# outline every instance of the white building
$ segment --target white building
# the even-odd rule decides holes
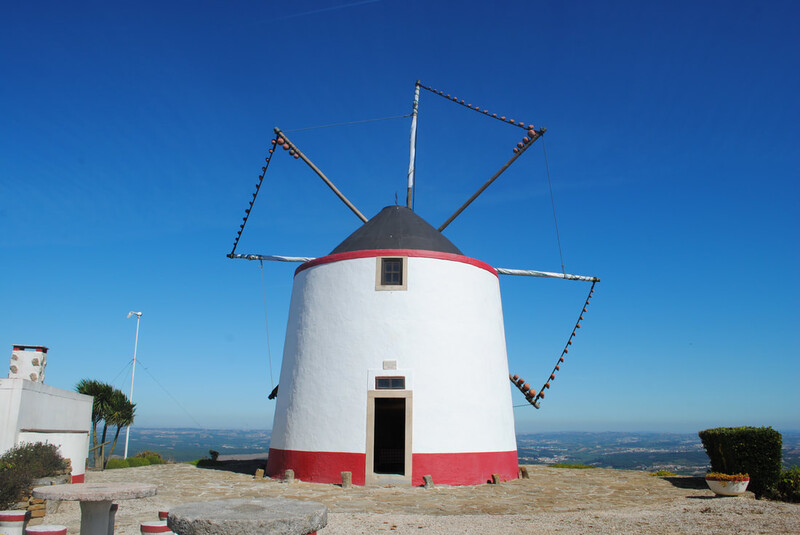
[[[488,264],[465,256],[445,237],[407,207],[389,206],[367,222],[328,255],[302,264],[295,273],[267,472],[277,478],[290,468],[300,480],[332,483],[341,481],[341,471],[351,471],[354,484],[399,481],[420,485],[425,474],[440,484],[475,484],[488,482],[495,473],[505,480],[518,478],[518,464],[498,274]]]
[[[92,397],[43,384],[47,348],[42,346],[30,346],[14,345],[8,379],[0,379],[0,454],[20,444],[40,442],[57,445],[63,457],[72,461],[72,483],[83,482],[88,458],[89,434],[91,427]]]

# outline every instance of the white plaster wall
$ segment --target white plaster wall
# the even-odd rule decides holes
[[[89,431],[91,424],[92,397],[38,383],[23,380],[18,425],[19,429],[44,430],[50,430]]]
[[[72,475],[84,474],[85,461],[88,456],[88,439],[91,423],[92,397],[42,384],[20,379],[0,379],[0,454],[22,442],[35,442],[39,441],[58,445],[62,451],[62,455],[71,459],[73,468]]]
[[[399,369],[413,373],[413,422],[413,453],[508,451],[516,448],[498,277],[486,270],[465,263],[412,256],[408,260],[408,291],[375,291],[376,258],[362,258],[323,264],[302,271],[295,277],[271,444],[274,448],[311,451],[365,452],[367,389],[374,389],[374,377],[384,360],[396,360]]]
[[[20,379],[0,379],[0,454],[15,446],[19,429],[18,425],[19,409],[23,381]]]

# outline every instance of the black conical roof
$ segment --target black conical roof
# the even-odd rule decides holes
[[[451,253],[461,255],[461,251],[438,231],[406,206],[387,206],[347,238],[329,254],[378,249],[401,249],[424,250]]]

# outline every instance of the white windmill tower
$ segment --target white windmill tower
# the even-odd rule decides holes
[[[546,131],[510,121],[528,131],[512,157],[487,183],[437,230],[412,211],[416,117],[420,88],[440,93],[417,82],[413,113],[407,206],[388,206],[368,221],[335,187],[321,171],[276,127],[273,145],[287,150],[296,158],[304,160],[353,211],[365,223],[327,255],[316,259],[236,254],[235,249],[251,209],[247,212],[229,258],[303,262],[295,272],[267,469],[269,476],[280,477],[290,468],[300,480],[331,483],[341,482],[343,472],[351,472],[355,485],[399,481],[420,485],[427,474],[440,484],[483,484],[494,475],[506,480],[519,477],[512,403],[498,273],[597,280],[563,274],[497,269],[477,259],[467,257],[440,232]],[[511,378],[537,408],[539,395],[516,377]],[[453,395],[454,388],[461,392],[481,391],[482,397]],[[264,166],[251,204],[251,208],[266,170]]]

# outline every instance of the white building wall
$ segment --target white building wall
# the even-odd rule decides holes
[[[58,445],[62,455],[72,461],[72,477],[79,476],[85,473],[85,464],[88,457],[88,443],[91,424],[92,397],[42,384],[20,379],[0,379],[0,453],[23,442],[43,442]]]
[[[412,375],[414,382],[407,382],[407,389],[413,389],[412,448],[414,453],[488,452],[516,450],[516,446],[498,277],[483,268],[456,261],[415,257],[408,258],[407,291],[375,291],[376,257],[331,262],[306,269],[296,275],[291,303],[271,448],[307,451],[366,452],[367,391],[374,388],[374,375],[396,375],[390,370],[383,371],[383,360],[397,360],[398,375]]]
[[[78,430],[89,431],[91,424],[92,397],[65,390],[48,385],[22,380],[21,399],[18,425],[20,429],[53,430]]]
[[[16,445],[19,427],[18,423],[20,408],[22,381],[21,379],[0,379],[0,454],[10,449]]]

